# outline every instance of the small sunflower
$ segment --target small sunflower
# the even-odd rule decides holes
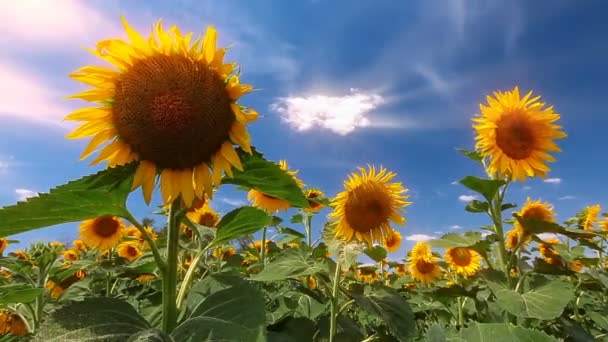
[[[379,275],[377,271],[369,269],[363,268],[357,270],[357,277],[360,279],[365,283],[371,284],[379,280]]]
[[[130,241],[129,241],[121,243],[118,247],[118,254],[119,256],[124,258],[131,262],[132,261],[138,258],[142,255],[142,253],[136,242]]]
[[[600,224],[601,228],[605,231],[608,231],[608,217],[606,218],[600,222]],[[1,255],[1,251],[0,253]]]
[[[10,270],[6,268],[0,267],[0,276],[1,276],[5,279],[9,279],[13,276]]]
[[[216,227],[220,220],[218,213],[211,208],[208,202],[201,207],[197,209],[187,212],[187,217],[193,222],[200,225],[212,228]]]
[[[257,113],[236,103],[240,97],[252,91],[253,86],[240,84],[235,63],[224,63],[225,48],[216,48],[217,31],[209,25],[205,36],[192,40],[192,32],[184,35],[176,26],[164,31],[160,19],[156,24],[151,35],[146,39],[131,27],[122,16],[122,22],[131,43],[118,38],[99,41],[96,49],[89,52],[116,67],[85,66],[70,74],[71,78],[94,87],[71,97],[97,103],[98,107],[80,109],[67,116],[65,120],[84,121],[83,125],[67,136],[71,139],[93,137],[80,158],[85,158],[101,145],[109,141],[92,164],[107,161],[110,167],[136,161],[138,165],[133,182],[133,190],[142,185],[145,200],[149,204],[158,174],[163,203],[169,203],[180,196],[189,208],[196,197],[201,199],[205,193],[211,198],[213,185],[220,185],[222,173],[232,174],[232,166],[242,171],[242,164],[232,144],[238,144],[247,152],[251,152],[246,125],[258,117]]]
[[[505,242],[505,244],[506,248],[511,249],[515,249],[518,244],[521,237],[521,233],[520,231],[516,229],[512,229],[506,233]]]
[[[601,211],[601,205],[592,205],[587,207],[583,211],[582,219],[580,220],[580,224],[581,228],[587,231],[591,231],[595,230],[595,226],[598,222],[599,218],[599,214]]]
[[[457,247],[455,248],[449,248],[446,250],[445,259],[452,269],[456,271],[456,273],[461,274],[467,277],[475,274],[480,268],[480,264],[481,256],[476,251],[469,248]]]
[[[431,249],[429,245],[421,241],[418,241],[414,247],[412,249],[409,254],[411,260],[432,260],[433,256],[432,255]]]
[[[584,264],[579,260],[572,261],[574,262],[569,263],[569,269],[573,272],[579,272],[584,268]]]
[[[550,222],[556,222],[555,217],[556,214],[553,209],[552,205],[546,202],[541,202],[541,200],[533,201],[529,197],[522,208],[517,214],[524,220],[534,220]],[[523,226],[518,220],[514,224],[515,229],[516,229],[523,233],[522,236],[528,236],[531,234],[528,230],[524,222]]]
[[[402,214],[404,207],[410,204],[407,200],[406,190],[401,183],[388,183],[396,174],[388,171],[383,167],[377,172],[375,167],[369,166],[369,171],[359,167],[360,174],[354,173],[344,183],[345,191],[339,193],[331,203],[335,210],[329,214],[329,219],[338,220],[334,224],[336,236],[349,241],[354,239],[367,242],[370,246],[374,241],[381,242],[393,231],[390,224],[391,221],[401,225],[406,221]]]
[[[532,92],[528,92],[522,99],[517,86],[512,91],[504,92],[495,92],[493,97],[487,96],[488,105],[479,104],[481,113],[473,119],[473,127],[476,131],[477,148],[484,157],[490,157],[489,171],[501,178],[505,177],[517,180],[525,181],[526,177],[534,177],[539,176],[544,179],[550,169],[546,163],[556,161],[548,152],[561,152],[560,148],[554,143],[554,139],[560,139],[567,136],[555,122],[560,119],[560,115],[554,112],[552,106],[545,108],[545,103],[538,101],[540,96],[532,97]]]
[[[25,251],[23,250],[17,250],[13,252],[12,252],[14,256],[18,259],[23,260],[28,260],[28,257]]]
[[[308,200],[308,207],[303,209],[305,212],[312,213],[316,213],[320,211],[324,206],[323,204],[315,201],[315,199],[319,199],[324,197],[325,196],[323,192],[321,190],[317,189],[310,189],[305,192],[305,195]]]
[[[539,244],[539,252],[543,258],[547,259],[549,258],[553,258],[558,255],[560,253],[551,246],[556,245],[562,243],[557,239],[552,238],[554,239],[549,239],[540,243]]]
[[[63,244],[57,241],[54,241],[49,243],[49,246],[53,248],[63,248],[64,246]]]
[[[309,276],[308,279],[308,285],[310,289],[314,289],[317,288],[317,282],[313,276]]]
[[[404,264],[398,264],[395,268],[395,272],[397,275],[404,276],[408,274],[408,270],[406,265]]]
[[[70,249],[71,250],[67,250],[63,251],[63,255],[64,261],[75,261],[79,259],[79,255],[77,251]]]
[[[398,251],[401,245],[402,238],[401,234],[398,231],[394,230],[385,238],[384,243],[384,247],[390,252],[394,252]]]
[[[0,238],[0,255],[1,255],[9,244],[8,240],[4,238]]]
[[[411,274],[412,278],[425,284],[428,284],[441,277],[441,271],[440,267],[436,263],[437,259],[433,257],[433,258],[429,260],[422,259],[412,259],[409,264],[409,270]]]
[[[144,284],[149,282],[155,279],[157,277],[153,274],[143,274],[139,276],[136,279],[139,283]]]
[[[247,196],[254,206],[263,210],[271,214],[276,213],[280,211],[285,211],[290,208],[290,203],[287,201],[264,193],[258,190],[253,189],[249,191]],[[300,188],[306,185],[300,180],[296,176],[299,171],[290,171],[286,160],[280,160],[279,165],[282,170],[287,172],[293,179]]]
[[[27,326],[20,315],[16,313],[6,310],[0,312],[0,336],[6,335],[21,336],[25,336],[28,332]],[[11,340],[10,338],[7,340]]]
[[[51,280],[50,280],[46,283],[45,287],[48,291],[50,297],[54,300],[55,300],[59,299],[62,294],[64,290],[60,285],[55,282]]]
[[[125,225],[118,217],[110,216],[103,216],[83,221],[80,226],[80,238],[88,246],[104,252],[117,245],[123,237],[125,230]]]
[[[81,280],[85,278],[86,278],[86,271],[84,269],[80,269],[74,273],[75,278],[79,279],[77,280]]]
[[[130,226],[125,229],[125,236],[130,237],[137,238],[139,239],[141,235],[141,234],[138,228],[134,226]]]
[[[214,249],[212,254],[216,259],[220,259],[223,260],[231,256],[236,254],[236,250],[231,247],[227,249],[222,248],[218,248]]]
[[[81,240],[79,239],[77,239],[73,241],[73,249],[79,252],[85,251],[87,248],[85,243]]]

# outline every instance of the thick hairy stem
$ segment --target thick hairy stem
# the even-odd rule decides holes
[[[178,259],[178,236],[180,224],[181,208],[181,198],[177,198],[171,205],[168,218],[167,245],[167,259],[166,268],[162,279],[163,283],[162,304],[163,305],[162,328],[163,332],[170,334],[177,324],[177,314],[176,293],[177,281]]]
[[[333,284],[331,297],[330,318],[330,325],[329,342],[333,342],[337,329],[338,305],[338,294],[340,279],[340,274],[341,268],[339,263],[336,263],[336,267],[334,276],[333,280]]]
[[[262,263],[263,266],[267,265],[266,264],[266,241],[267,231],[267,227],[264,227],[262,233],[262,237],[260,251],[260,256]]]
[[[144,226],[137,221],[134,217],[129,214],[129,216],[124,218],[127,220],[134,226],[139,230],[143,237],[150,247],[154,258],[160,271],[161,275],[163,275],[165,271],[166,267],[166,262],[162,257],[155,242],[152,239],[146,230]]]

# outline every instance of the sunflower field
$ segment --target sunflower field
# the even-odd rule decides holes
[[[238,65],[224,61],[227,48],[216,46],[217,31],[211,26],[201,38],[157,22],[148,38],[143,36],[121,18],[129,40],[111,39],[101,41],[89,52],[113,66],[82,66],[69,77],[92,87],[70,97],[94,103],[73,112],[64,119],[83,123],[66,138],[90,140],[80,159],[92,158],[92,164],[108,163],[105,170],[59,186],[39,196],[0,209],[0,341],[471,341],[608,341],[608,276],[604,242],[608,236],[608,216],[598,205],[582,208],[565,222],[558,222],[550,202],[531,198],[520,204],[505,202],[510,184],[532,178],[545,178],[560,149],[556,143],[566,137],[553,106],[545,104],[538,95],[515,88],[490,94],[471,120],[476,139],[463,153],[486,177],[463,176],[459,184],[480,196],[464,208],[472,215],[484,216],[487,224],[462,234],[452,233],[416,245],[396,262],[386,257],[399,249],[411,199],[397,174],[379,165],[365,165],[344,178],[343,191],[332,196],[308,185],[285,161],[270,161],[252,145],[246,126],[259,118],[257,112],[236,102],[255,88],[240,81]],[[70,222],[79,222],[79,238],[70,243],[35,242],[27,249],[4,253],[14,234]],[[221,215],[210,208],[217,188],[227,184],[244,190],[251,204]],[[129,194],[149,204],[153,196],[161,196],[163,205],[154,212],[165,221],[134,217],[126,205]],[[329,207],[324,226],[313,226],[313,217]],[[557,238],[543,239],[549,233]]]

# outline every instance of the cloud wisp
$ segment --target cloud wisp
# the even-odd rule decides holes
[[[405,237],[407,238],[405,238],[407,241],[422,242],[428,241],[436,238],[437,237],[427,235],[425,234],[413,234],[411,235]]]
[[[477,199],[478,197],[475,195],[469,195],[463,194],[458,197],[458,200],[464,202],[470,202]]]
[[[24,201],[32,197],[37,197],[38,195],[38,193],[34,191],[27,189],[16,189],[15,192],[18,201]]]
[[[544,183],[555,184],[559,184],[563,181],[562,180],[561,178],[548,178],[543,180]]]

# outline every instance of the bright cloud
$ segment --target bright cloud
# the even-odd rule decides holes
[[[16,189],[15,192],[19,201],[24,201],[29,198],[38,196],[38,193],[31,190],[25,189]]]
[[[559,236],[553,233],[541,233],[537,235],[541,240],[558,239],[559,241]]]
[[[435,237],[424,234],[414,234],[412,235],[406,236],[406,240],[408,241],[412,241],[421,242],[428,241],[434,239],[435,239]]]
[[[458,225],[453,225],[448,228],[452,229],[462,229],[462,226]]]
[[[561,183],[562,179],[560,178],[548,178],[544,180],[543,181],[543,182],[553,184],[557,184]]]
[[[379,94],[362,92],[351,88],[351,93],[344,96],[331,96],[319,94],[303,97],[296,96],[292,97],[280,98],[271,105],[271,109],[281,115],[283,121],[297,131],[306,131],[315,128],[319,128],[326,129],[341,135],[346,135],[358,128],[371,126],[371,122],[367,115],[373,110],[385,102],[385,99]]]
[[[572,200],[576,198],[575,196],[569,195],[564,195],[566,196],[559,197],[558,200]]]
[[[474,200],[478,198],[477,197],[476,195],[461,195],[457,198],[461,201],[464,202],[469,202]]]
[[[530,186],[525,186],[521,188],[523,189],[521,190],[528,191],[532,189],[532,187]]]
[[[220,199],[220,201],[226,204],[234,207],[238,207],[243,206],[246,204],[247,204],[244,200],[229,198],[224,197]]]

